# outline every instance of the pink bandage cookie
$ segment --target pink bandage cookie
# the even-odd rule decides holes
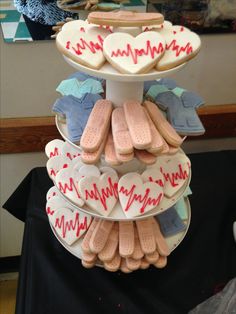
[[[121,107],[117,108],[115,108],[112,113],[112,123],[111,121],[112,129],[112,133],[116,152],[120,154],[128,154],[133,152],[133,146],[131,138],[126,120],[124,118],[125,116],[124,109]]]
[[[134,227],[134,250],[132,255],[130,256],[134,259],[138,260],[142,259],[142,258],[144,255],[143,251],[142,251],[140,243],[138,234],[137,229],[135,224]]]
[[[91,253],[90,247],[89,246],[89,242],[92,235],[99,221],[99,219],[95,218],[94,218],[86,234],[85,235],[81,244],[81,247],[82,251],[83,251],[89,254],[90,253]]]
[[[151,254],[155,252],[157,247],[156,242],[155,235],[153,229],[153,223],[151,218],[147,218],[149,219],[139,220],[137,220],[136,223],[138,233],[141,247],[143,252],[146,254]]]
[[[132,221],[120,221],[119,224],[119,252],[120,256],[125,257],[129,257],[133,254],[134,250],[134,226]]]
[[[162,136],[167,142],[169,144],[176,147],[180,146],[182,144],[183,140],[177,133],[175,130],[166,119],[157,106],[157,105],[149,101],[144,101],[144,106],[147,110],[150,117],[154,123],[156,127]]]
[[[110,261],[108,261],[104,262],[104,268],[109,271],[113,272],[117,271],[120,267],[121,261],[121,256],[119,254],[118,249],[115,253],[115,254],[114,258]]]
[[[155,218],[151,218],[151,222],[153,229],[155,239],[157,247],[157,250],[161,256],[168,256],[170,253],[170,251],[166,241],[162,234],[158,223]]]
[[[104,262],[111,261],[115,256],[115,254],[117,250],[119,239],[119,230],[118,223],[115,222],[110,233],[106,243],[104,247],[100,252],[98,255],[99,259]]]
[[[115,148],[112,134],[110,129],[105,146],[105,161],[110,165],[116,166],[121,164],[117,157]]]
[[[143,108],[139,102],[130,100],[132,101],[126,101],[123,106],[124,107],[125,117],[133,144],[134,147],[138,149],[147,149],[151,147],[152,140],[150,127],[148,121],[148,120]]]
[[[95,104],[92,110],[81,138],[80,143],[81,148],[86,152],[94,152],[98,150],[100,146],[104,139],[105,134],[108,128],[110,123],[110,119],[112,111],[112,105],[111,101],[107,100],[98,100]]]
[[[120,10],[122,11],[112,12],[92,12],[88,15],[88,19],[89,23],[98,24],[98,25],[121,26],[125,27],[128,26],[141,26],[156,25],[160,24],[164,22],[164,18],[162,14],[158,13],[145,13],[128,11],[124,11]]]
[[[113,222],[111,221],[104,220],[100,220],[96,226],[91,236],[89,243],[89,245],[91,252],[99,254],[105,246],[106,242],[107,242],[108,238],[113,226]]]
[[[151,165],[155,163],[156,161],[156,157],[151,153],[145,150],[137,150],[136,148],[135,153],[135,157],[140,161],[147,165]]]

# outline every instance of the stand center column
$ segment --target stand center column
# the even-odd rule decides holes
[[[144,82],[128,82],[124,81],[124,82],[108,80],[106,82],[106,99],[111,100],[115,107],[117,107],[122,106],[125,101],[130,100],[135,100],[140,102],[141,103],[143,99],[143,96]]]

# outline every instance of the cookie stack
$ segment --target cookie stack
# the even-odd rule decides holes
[[[87,21],[72,21],[63,25],[56,38],[57,47],[63,55],[76,62],[72,65],[88,74],[95,70],[97,77],[93,79],[96,88],[91,88],[92,80],[83,84],[72,81],[81,88],[76,95],[82,95],[82,88],[88,92],[77,101],[74,96],[66,98],[64,102],[58,102],[53,111],[61,115],[66,111],[73,122],[73,131],[76,126],[76,119],[80,119],[80,137],[73,133],[76,142],[69,140],[67,132],[60,131],[65,141],[55,140],[47,144],[45,151],[48,158],[47,167],[48,173],[55,186],[48,192],[46,210],[51,227],[55,235],[68,251],[80,258],[84,267],[101,266],[112,272],[120,270],[127,273],[140,269],[145,269],[151,265],[162,269],[167,263],[167,258],[171,252],[184,238],[190,222],[190,207],[186,198],[191,176],[191,163],[180,147],[184,139],[184,134],[177,131],[156,104],[145,96],[141,99],[135,94],[134,82],[142,81],[168,75],[167,69],[177,70],[177,66],[193,58],[200,49],[200,38],[185,27],[174,26],[159,14],[124,12],[115,12],[95,12],[90,14]],[[115,95],[120,94],[121,106],[116,103],[116,98],[110,89],[107,97],[100,94],[93,94],[93,90],[103,91],[97,80],[107,78],[106,91],[113,86]],[[85,108],[86,120],[74,114],[71,106]],[[131,96],[127,91],[127,85],[133,83]],[[104,64],[108,66],[106,74],[102,68]],[[179,203],[180,211],[174,207]],[[158,92],[165,89],[159,86]],[[153,88],[149,94],[154,95]],[[140,33],[135,36],[130,33]],[[70,98],[70,103],[65,103]],[[78,111],[83,114],[83,110]]]

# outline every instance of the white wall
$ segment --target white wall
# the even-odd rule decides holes
[[[75,70],[65,63],[55,46],[54,42],[42,42],[7,44],[0,38],[1,85],[0,83],[1,113],[1,118],[16,117],[47,116],[51,114],[51,106],[59,95],[54,91],[59,83]],[[235,60],[236,52],[236,36],[232,34],[226,35],[208,35],[202,36],[202,49],[199,55],[180,72],[173,77],[177,80],[180,86],[198,93],[204,97],[207,104],[219,104],[236,103],[236,64]],[[1,179],[0,183],[1,199],[2,205],[30,170],[35,167],[45,165],[46,161],[44,153],[26,153],[28,154],[1,155],[0,169]],[[20,254],[23,224],[3,210],[0,213],[0,256],[8,256]],[[223,140],[195,141],[184,145],[185,152],[193,152],[226,149],[236,149],[236,139],[224,139]]]

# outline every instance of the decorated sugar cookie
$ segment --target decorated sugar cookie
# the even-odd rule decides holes
[[[129,173],[122,176],[119,181],[118,186],[119,199],[123,210],[126,216],[126,217],[130,218],[142,215],[146,213],[154,208],[159,205],[164,195],[162,187],[153,182],[143,182],[142,178],[139,174],[135,173]]]
[[[158,31],[162,29],[171,29],[172,27],[172,23],[169,21],[165,20],[162,24],[149,26],[144,26],[143,29],[144,33],[146,31]]]
[[[46,144],[45,149],[46,156],[49,158],[56,156],[58,156],[62,154],[62,149],[64,145],[65,142],[64,141],[59,139],[55,139]]]
[[[83,213],[76,210],[73,211],[70,207],[66,206],[68,207],[62,207],[57,210],[53,216],[49,216],[49,219],[55,231],[60,238],[62,240],[69,245],[71,245],[75,242],[87,231],[92,220],[91,216]]]
[[[54,197],[59,196],[59,194],[58,189],[54,186],[52,187],[48,190],[48,191],[46,195],[46,199],[47,201]]]
[[[122,73],[127,73],[131,74],[144,73],[150,70],[157,62],[162,56],[165,50],[165,41],[162,35],[155,32],[144,32],[135,37],[125,33],[117,33],[119,32],[108,35],[104,41],[103,47],[103,51],[106,58],[110,63]]]
[[[74,203],[79,206],[83,206],[84,202],[80,195],[78,188],[78,183],[80,178],[75,178],[73,175],[73,171],[72,173],[73,166],[71,166],[65,169],[61,169],[57,174],[55,178],[55,183],[59,191],[63,194],[70,200]]]
[[[181,64],[189,60],[195,56],[199,51],[201,46],[201,42],[200,38],[196,33],[192,32],[185,28],[183,31],[178,31],[174,30],[171,32],[167,32],[164,37],[166,42],[165,49],[165,53],[162,58],[158,62],[156,66],[158,70],[166,70],[172,68]]]
[[[81,149],[73,146],[67,142],[64,142],[63,146],[62,144],[61,154],[66,156],[67,157],[72,160],[73,159],[81,155]]]
[[[76,62],[91,68],[98,69],[102,66],[105,61],[105,58],[103,54],[103,42],[105,38],[110,32],[104,28],[100,28],[96,26],[86,25],[79,27],[78,29],[70,28],[70,21],[67,26],[65,23],[65,28],[61,30],[58,34],[56,38],[56,43],[58,48],[62,53],[70,58]]]
[[[147,169],[141,175],[144,182],[146,182],[151,181],[149,182],[154,182],[163,188],[165,183],[163,174],[162,173],[158,168],[151,167]]]
[[[181,153],[176,154],[172,156],[165,155],[158,157],[156,163],[154,167],[150,166],[147,170],[154,173],[155,169],[159,169],[162,174],[164,178],[164,194],[170,198],[176,194],[187,182],[190,177],[190,172],[191,164],[189,158],[185,154]],[[155,181],[155,176],[151,176],[149,181]]]
[[[53,197],[48,200],[47,199],[46,208],[46,212],[48,216],[54,216],[55,213],[58,209],[67,204],[65,200],[59,195]]]
[[[104,216],[108,216],[116,204],[118,197],[117,189],[118,181],[118,177],[116,173],[112,172],[104,172],[99,178],[94,176],[86,177],[82,178],[79,182],[79,188],[80,194],[83,199],[88,206],[95,211]]]
[[[69,167],[69,166],[71,163],[70,159],[61,155],[53,157],[51,157],[47,162],[46,166],[49,177],[53,180],[54,180],[57,174],[61,169]]]

